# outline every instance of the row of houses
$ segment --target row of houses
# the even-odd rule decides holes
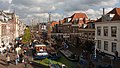
[[[91,41],[95,42],[96,49],[98,50],[114,56],[116,51],[118,52],[118,56],[120,56],[120,45],[119,47],[120,43],[120,8],[115,8],[106,14],[104,13],[105,9],[103,9],[103,14],[100,19],[94,20],[89,20],[88,16],[84,13],[76,13],[71,16],[72,17],[63,18],[65,19],[58,21],[60,22],[55,22],[55,21],[51,23],[52,29],[52,34],[50,35],[54,36],[58,36],[63,39],[71,42],[76,45],[78,44],[77,41],[78,43],[79,41],[79,45],[78,46],[81,44],[82,44],[82,45],[86,43],[85,41]]]
[[[58,22],[52,22],[51,26],[52,24],[52,36],[58,36],[58,34],[60,38],[64,41],[68,41],[72,43],[74,44],[72,45],[79,46],[81,45],[78,45],[78,43],[83,45],[84,44],[86,43],[84,42],[89,40],[90,41],[94,41],[95,31],[95,26],[94,22],[96,21],[92,20],[89,20],[88,16],[84,13],[74,13],[72,16],[65,18],[62,20]]]
[[[1,12],[0,10],[0,46],[5,45],[6,46],[10,44],[10,43],[14,44],[12,43],[16,40],[14,39],[24,34],[25,24],[20,20],[18,15],[15,14],[15,12],[6,12],[2,10]]]

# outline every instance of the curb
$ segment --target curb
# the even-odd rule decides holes
[[[36,66],[43,68],[50,68],[47,66],[45,66],[35,62],[31,61],[31,63],[29,64]]]

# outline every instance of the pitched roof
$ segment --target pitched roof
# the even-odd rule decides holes
[[[88,18],[86,14],[84,13],[74,13],[71,17],[71,21],[72,23],[75,19],[84,18]]]
[[[61,24],[66,23],[66,20],[71,17],[67,17],[60,21]]]
[[[53,21],[51,25],[53,27],[57,24],[59,24],[59,22]]]
[[[86,14],[84,13],[75,13],[70,17],[74,19],[77,18],[88,18]]]
[[[63,19],[63,20],[58,21],[62,24],[66,21]]]
[[[114,9],[107,13],[108,14],[115,14],[110,21],[113,21],[120,20],[120,8],[114,8]],[[101,22],[102,21],[102,17],[100,18],[95,22]]]
[[[58,21],[63,24],[64,22],[65,24],[67,19],[70,24],[71,23],[74,23],[75,20],[77,20],[77,22],[81,27],[84,22],[84,19],[87,24],[88,20],[87,21],[88,18],[86,14],[84,13],[74,13],[71,17],[67,17],[62,20]],[[80,20],[80,18],[81,18],[81,19]],[[70,20],[68,20],[68,19],[69,19]]]
[[[87,18],[88,19],[87,15],[84,13],[74,13],[71,17],[71,21],[69,22],[74,23],[74,20],[78,19],[77,22],[81,28],[82,24],[87,23],[88,22]],[[80,18],[81,18],[81,19],[80,20]]]

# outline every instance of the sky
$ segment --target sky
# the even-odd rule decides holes
[[[109,12],[111,10],[116,7],[119,8],[120,6],[120,0],[0,0],[0,10],[10,11],[11,12],[15,11],[15,13],[19,16],[22,21],[29,25],[30,24],[31,24],[32,19],[33,19],[38,22],[38,21],[41,22],[47,22],[49,17],[49,13],[51,13],[51,20],[56,21],[58,21],[66,17],[69,17],[75,13],[82,12],[82,13],[86,13],[89,18],[91,19],[95,19],[99,18],[102,14],[102,8],[105,8],[105,13]]]

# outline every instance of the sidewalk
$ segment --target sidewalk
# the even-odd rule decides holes
[[[105,56],[102,58],[98,58],[98,61],[95,61],[94,63],[97,68],[105,67],[106,68],[109,66],[111,66],[113,68],[120,68],[120,59],[114,60],[115,59],[111,59],[111,57]]]
[[[6,55],[0,55],[0,68],[24,68],[24,64],[22,63],[18,63],[18,65],[15,65],[14,58],[15,54],[11,53],[10,52],[11,62],[9,66],[7,66],[6,59]],[[28,68],[34,68],[29,64],[28,64]]]

